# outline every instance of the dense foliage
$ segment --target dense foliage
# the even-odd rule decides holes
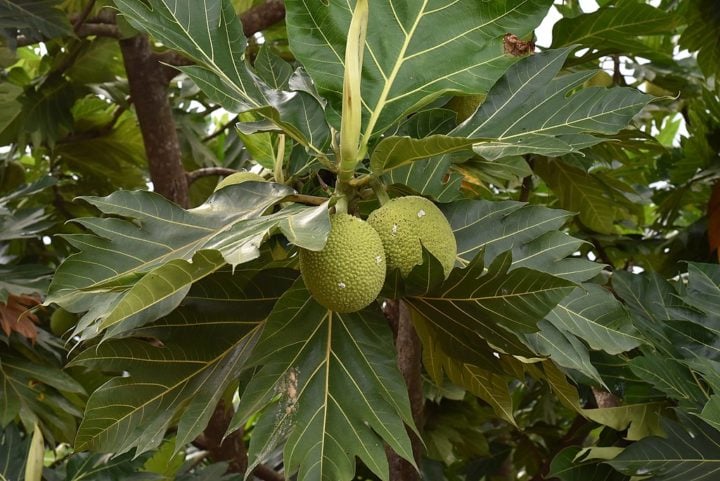
[[[589,14],[574,0],[428,0],[284,1],[284,20],[249,26],[282,1],[70,0],[60,1],[0,0],[0,480],[198,480],[283,479],[343,481],[358,479],[449,481],[502,480],[714,480],[720,458],[720,110],[720,14],[711,0],[604,0]],[[389,269],[378,300],[356,312],[332,312],[311,296],[299,271],[298,253],[323,250],[334,213],[368,217],[393,197],[420,195],[436,203],[452,228],[458,251],[452,270],[434,244],[413,255],[423,262],[411,269]],[[552,44],[535,47],[533,33],[551,8],[562,17],[552,29]],[[222,177],[239,170],[257,174],[219,186]],[[354,249],[344,238],[336,256]]]

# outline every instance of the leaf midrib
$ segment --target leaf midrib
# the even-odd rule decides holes
[[[258,327],[256,327],[230,346],[215,357],[205,362],[206,366],[188,376],[182,378],[175,384],[168,387],[164,392],[152,397],[139,405],[133,410],[118,419],[108,426],[94,435],[87,438],[77,449],[80,450],[87,448],[91,442],[95,441],[100,436],[121,423],[126,418],[133,415],[147,405],[163,397],[179,387],[184,383],[188,383],[195,377],[215,366],[218,362],[243,343],[247,339],[251,336]],[[199,391],[207,380],[207,378],[192,392],[193,396]]]

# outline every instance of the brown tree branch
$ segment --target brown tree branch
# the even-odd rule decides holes
[[[223,167],[205,167],[187,173],[188,184],[191,184],[198,179],[202,177],[213,176],[227,176],[238,172],[237,170]]]
[[[147,37],[142,34],[132,38],[119,41],[127,74],[130,91],[142,134],[149,166],[150,176],[156,192],[184,207],[189,206],[188,181],[181,160],[181,152],[175,124],[168,95],[168,87],[162,74],[162,66],[156,60],[152,53]]]
[[[245,36],[249,37],[283,20],[285,16],[285,8],[283,0],[267,0],[267,1],[248,10],[240,15],[240,19],[242,23]]]
[[[83,21],[89,23],[98,23],[115,24],[118,11],[114,8],[108,7],[104,7],[94,16],[90,17],[86,17]],[[69,19],[73,25],[77,23],[79,18],[82,18],[83,12],[79,13],[70,15]]]
[[[117,25],[105,23],[83,23],[76,28],[77,35],[81,37],[94,36],[114,38],[120,38],[120,33]]]
[[[93,36],[98,36],[116,38],[120,37],[119,29],[115,23],[115,19],[117,12],[113,9],[105,8],[100,11],[97,16],[89,17],[89,14],[92,9],[94,0],[86,5],[82,12],[68,16],[76,35],[80,37]],[[16,42],[17,47],[28,46],[39,42],[33,39],[28,38],[23,35],[17,35]]]
[[[224,401],[220,401],[203,433],[194,440],[193,444],[197,447],[208,452],[208,456],[215,462],[228,461],[228,472],[237,473],[244,473],[247,468],[247,449],[243,439],[243,429],[238,430],[225,437],[228,428],[233,416],[233,409],[226,409]],[[253,470],[253,475],[264,481],[286,481],[283,476],[269,467],[261,464]]]
[[[265,465],[261,464],[256,467],[253,471],[253,475],[258,478],[264,481],[285,481],[285,477],[276,471]]]
[[[408,387],[408,391],[413,418],[417,427],[421,432],[424,422],[424,396],[421,372],[422,368],[422,359],[421,344],[412,324],[411,316],[407,305],[400,300],[389,300],[386,305],[385,314],[394,332],[398,366]],[[386,449],[390,468],[390,481],[420,481],[420,476],[415,467],[390,449]],[[420,464],[422,453],[422,442],[412,430],[407,429],[411,441],[416,464]]]
[[[202,143],[207,142],[220,135],[228,128],[234,124],[238,122],[239,118],[238,116],[234,116],[234,117],[221,126],[214,132],[208,135],[202,139]]]
[[[90,0],[85,6],[78,16],[72,19],[73,29],[77,32],[78,28],[83,24],[88,17],[94,6],[97,0]]]
[[[221,400],[215,409],[206,428],[203,432],[193,443],[198,447],[209,452],[210,458],[215,462],[225,461],[229,463],[228,472],[244,473],[247,468],[247,450],[243,438],[243,430],[235,431],[224,438],[226,432],[233,416],[233,409],[226,409],[224,401]]]
[[[533,179],[532,175],[523,178],[523,182],[522,182],[520,194],[518,200],[521,202],[528,202],[531,193],[533,189]]]

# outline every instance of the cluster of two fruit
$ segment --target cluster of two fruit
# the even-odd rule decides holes
[[[422,250],[423,246],[442,264],[446,278],[454,265],[457,249],[455,237],[447,220],[440,210],[430,200],[417,196],[394,198],[372,213],[366,221],[347,214],[338,214],[331,217],[331,229],[325,248],[321,251],[300,250],[300,269],[306,285],[315,299],[330,310],[341,313],[358,311],[373,302],[381,291],[387,272],[397,268],[404,277],[417,265],[422,263]]]

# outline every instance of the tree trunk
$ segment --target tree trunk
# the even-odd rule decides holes
[[[387,317],[394,332],[398,366],[408,387],[408,391],[412,414],[418,430],[422,432],[424,404],[424,395],[422,377],[422,357],[421,344],[412,324],[410,313],[406,304],[399,300],[388,301],[385,311]],[[391,450],[386,449],[390,468],[390,481],[420,481],[420,476],[414,466]],[[408,429],[408,434],[411,440],[414,458],[419,467],[422,456],[422,443],[415,433]]]
[[[720,260],[720,181],[716,181],[712,189],[711,197],[709,202],[707,215],[708,219],[708,238],[711,254],[714,253],[717,259]]]
[[[189,203],[187,178],[182,164],[180,148],[168,94],[167,78],[162,66],[152,52],[147,36],[140,35],[129,39],[122,39],[120,43],[132,99],[142,134],[149,166],[150,177],[156,192],[186,208]]]

